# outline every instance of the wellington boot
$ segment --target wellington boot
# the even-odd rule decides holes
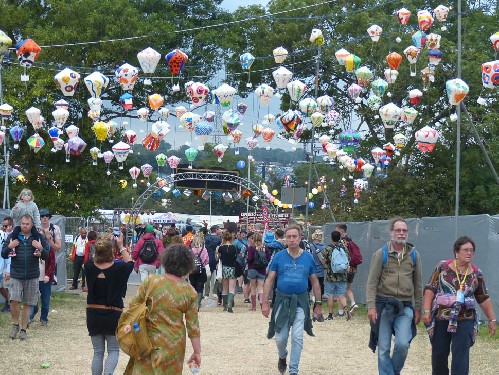
[[[226,295],[222,295],[223,305],[223,311],[227,311],[228,296]]]
[[[228,296],[228,303],[227,301],[228,306],[227,310],[229,313],[233,313],[234,294],[235,293],[229,293]]]

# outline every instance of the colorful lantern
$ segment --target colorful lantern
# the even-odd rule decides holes
[[[390,103],[380,108],[379,113],[385,128],[389,129],[394,128],[395,124],[400,120],[401,112],[402,112],[400,108],[394,104]]]
[[[276,63],[281,64],[284,62],[288,55],[288,51],[284,48],[281,46],[282,47],[278,47],[273,50],[273,55]]]
[[[426,34],[422,31],[417,31],[412,35],[412,39],[415,47],[421,50],[422,49],[425,47],[426,43]]]
[[[251,137],[246,139],[246,146],[249,151],[251,151],[255,149],[258,145],[258,141],[255,138]]]
[[[167,156],[165,154],[161,153],[155,156],[156,162],[158,166],[158,167],[162,167],[166,164],[167,160]]]
[[[240,141],[242,136],[242,132],[238,130],[234,130],[230,133],[232,137],[235,144],[238,144]]]
[[[244,103],[238,103],[237,106],[237,110],[240,115],[243,116],[248,108],[248,105]]]
[[[423,95],[423,93],[418,89],[413,89],[409,91],[409,95],[410,103],[414,105],[420,104],[419,103]]]
[[[1,63],[3,59],[8,53],[8,49],[12,44],[12,39],[4,32],[0,30],[0,63]]]
[[[223,107],[229,107],[237,91],[236,89],[232,87],[225,83],[224,82],[221,86],[214,90],[213,89],[213,93],[215,96],[216,103],[221,105]]]
[[[311,121],[312,123],[315,127],[319,127],[323,124],[325,117],[321,112],[315,112],[309,117],[311,117]]]
[[[151,95],[148,98],[149,105],[152,110],[158,110],[164,103],[164,97],[159,94],[156,93]],[[168,109],[168,113],[169,115],[169,110]],[[168,115],[166,116],[167,118],[168,116]]]
[[[360,57],[357,56],[353,54],[351,54],[344,58],[344,65],[346,69],[347,72],[352,72],[359,68],[361,61]]]
[[[228,147],[227,146],[222,144],[219,144],[214,147],[214,151],[218,159],[218,162],[221,163],[226,150],[227,150]]]
[[[307,90],[307,86],[302,82],[298,80],[294,80],[294,81],[288,83],[287,88],[290,95],[291,101],[298,102],[303,95],[304,95]]]
[[[357,76],[358,85],[362,87],[366,87],[369,83],[373,76],[373,74],[370,69],[369,69],[365,66],[363,66],[358,69],[355,72],[356,78]]]
[[[74,125],[71,125],[65,128],[66,133],[70,139],[75,137],[78,136],[79,132],[79,128],[78,127]]]
[[[83,139],[82,140],[79,136],[75,136],[71,138],[70,138],[67,143],[67,147],[69,151],[70,154],[74,156],[79,156],[84,150],[86,146],[86,144]]]
[[[201,119],[200,115],[192,113],[193,112],[185,112],[180,118],[180,120],[184,128],[189,132],[193,132],[196,124],[200,121],[201,121]]]
[[[119,142],[112,147],[112,151],[118,163],[118,167],[121,171],[123,168],[123,164],[126,160],[128,156],[131,151],[131,146],[128,144],[123,142]]]
[[[97,165],[97,160],[100,154],[100,149],[97,147],[92,147],[89,151],[90,154],[92,159],[92,164],[93,166]]]
[[[434,20],[430,12],[426,10],[422,10],[417,13],[419,27],[421,31],[425,31],[429,29],[433,24]]]
[[[301,122],[301,117],[299,113],[290,109],[280,116],[280,121],[283,126],[285,130],[288,134],[293,134],[296,128]]]
[[[404,107],[402,111],[401,118],[402,121],[410,125],[412,125],[418,114],[419,114],[418,111],[410,107]]]
[[[136,137],[137,136],[136,132],[130,129],[126,131],[125,130],[124,137],[125,142],[131,146],[135,143]],[[130,153],[132,153],[132,150],[130,150]]]
[[[108,176],[112,174],[111,173],[109,169],[110,165],[110,164],[114,158],[114,154],[113,152],[108,150],[109,151],[105,151],[102,155],[104,161],[107,166],[107,171],[106,173]]]
[[[167,160],[168,163],[170,168],[175,169],[177,168],[181,160],[181,159],[174,155],[171,156],[167,158]]]
[[[405,8],[401,8],[401,9],[397,11],[397,17],[400,24],[405,25],[407,24],[409,20],[412,12]]]
[[[92,128],[96,136],[97,140],[102,142],[106,140],[108,135],[108,124],[101,121],[99,121],[94,124]]]
[[[420,49],[419,49],[415,46],[409,46],[404,50],[404,54],[409,62],[410,66],[410,75],[412,76],[416,76],[416,67],[415,65],[419,57],[420,53]]]
[[[109,83],[109,78],[100,72],[94,72],[84,78],[85,84],[92,98],[99,98],[104,92],[107,88]]]
[[[482,83],[484,88],[492,89],[495,87],[499,86],[499,59],[494,61],[490,61],[483,64],[481,68],[482,74]]]
[[[0,105],[0,116],[5,119],[8,119],[13,111],[13,107],[6,103]],[[1,38],[1,33],[0,36]]]
[[[323,126],[324,127],[330,126],[331,127],[335,126],[338,122],[340,115],[337,111],[333,110],[330,110],[326,116]]]
[[[284,67],[280,66],[278,69],[274,70],[272,74],[278,89],[285,89],[291,80],[293,76],[293,73]]]
[[[80,74],[70,69],[66,68],[54,76],[56,84],[61,90],[64,96],[72,97],[76,91],[80,78]]]
[[[375,167],[369,163],[365,163],[361,168],[364,173],[364,174],[366,178],[370,178],[373,172]]]
[[[306,98],[299,101],[299,108],[302,113],[306,115],[304,116],[310,117],[317,109],[317,105],[316,101],[311,98]]]
[[[498,52],[499,52],[499,31],[490,36],[490,40],[495,51]]]
[[[137,188],[137,183],[136,181],[140,173],[140,169],[134,166],[129,169],[129,173],[133,181],[133,188]]]
[[[388,87],[388,83],[384,80],[380,78],[378,78],[372,82],[371,87],[373,91],[377,96],[382,97],[385,93]]]
[[[401,55],[396,52],[392,52],[386,56],[386,60],[391,70],[398,70],[403,58]]]
[[[133,90],[136,81],[138,77],[138,69],[135,67],[127,63],[125,63],[118,68],[115,72],[115,74],[121,87],[125,91],[129,91]]]
[[[41,136],[37,133],[35,133],[30,137],[28,138],[27,142],[30,148],[36,153],[44,146],[45,142]]]
[[[318,97],[317,100],[317,105],[319,110],[322,114],[326,114],[327,113],[333,108],[334,104],[334,100],[331,96],[323,95],[325,96]]]
[[[438,49],[440,48],[440,44],[441,36],[437,34],[431,33],[428,35],[427,36],[426,41],[426,45],[428,48],[429,49]]]
[[[32,39],[24,39],[19,42],[15,45],[16,50],[16,54],[21,66],[28,68],[32,65],[37,58],[41,50],[40,46]]]
[[[54,117],[54,121],[55,125],[59,128],[62,128],[65,124],[69,116],[69,111],[65,109],[61,108],[57,109],[52,112],[52,116]],[[37,118],[40,119],[39,115]],[[31,120],[29,121],[33,124]],[[32,107],[31,106],[30,111]],[[30,117],[27,118],[30,119]],[[33,121],[35,121],[34,118]]]
[[[315,44],[318,45],[322,45],[324,44],[324,40],[322,32],[320,29],[314,29],[316,28],[312,29],[310,39],[309,37],[310,42]]]
[[[433,151],[433,150],[438,139],[438,132],[434,129],[428,126],[426,126],[416,132],[415,135],[416,141],[418,145],[419,150],[424,153]]]
[[[378,42],[383,30],[381,27],[375,24],[374,24],[367,29],[367,32],[373,42]]]
[[[357,103],[359,103],[363,100],[360,97],[360,95],[362,91],[362,87],[354,83],[350,85],[347,90],[348,94],[352,100],[353,100]]]
[[[382,103],[382,98],[376,95],[370,95],[367,100],[369,108],[373,110],[378,110],[380,107]]]
[[[202,105],[208,97],[210,91],[208,87],[204,84],[199,82],[194,82],[187,88],[186,93],[187,91],[187,96],[191,99],[194,105]]]
[[[188,168],[192,169],[192,163],[196,158],[198,154],[198,151],[195,149],[191,147],[185,150],[185,155],[190,164]]]
[[[270,86],[266,84],[262,84],[256,88],[255,93],[258,98],[259,98],[260,104],[267,105],[268,105],[274,93],[274,89]]]
[[[131,110],[133,107],[133,95],[130,94],[130,93],[126,93],[120,96],[120,101],[122,105],[125,110]]]
[[[428,54],[429,62],[429,66],[432,67],[436,67],[439,63],[442,58],[442,53],[440,50],[436,49],[431,49]]]
[[[183,106],[178,106],[173,110],[175,110],[175,114],[177,118],[178,118],[182,117],[186,112],[187,114],[187,109]]]
[[[346,50],[342,48],[342,49],[339,50],[335,52],[335,56],[337,60],[340,65],[344,65],[345,60],[345,58],[352,54]]]
[[[222,124],[224,131],[224,133],[228,134],[235,130],[241,123],[241,121],[239,113],[230,109],[232,110],[225,111],[222,115]]]
[[[188,61],[188,57],[185,53],[178,49],[175,49],[166,55],[165,58],[172,74],[176,75],[180,74],[184,67],[186,62]]]
[[[401,133],[396,133],[398,134],[395,134],[393,139],[394,139],[395,146],[399,149],[403,148],[406,144],[407,143],[407,139],[405,135]]]
[[[380,147],[376,147],[371,150],[371,154],[376,163],[377,164],[382,156],[384,156],[386,152],[382,149]]]
[[[469,91],[468,85],[462,80],[457,78],[457,79],[448,80],[446,83],[446,90],[450,105],[457,105],[465,98]]]
[[[161,58],[161,54],[152,48],[148,47],[137,54],[137,58],[142,69],[145,74],[150,74],[154,73],[159,62]],[[151,85],[152,83],[150,79],[145,79],[144,82],[145,85]]]
[[[342,148],[345,152],[350,153],[354,151],[358,146],[360,142],[361,138],[360,133],[357,131],[353,129],[348,129],[340,133],[339,139],[342,147]]]
[[[153,167],[149,164],[145,164],[140,167],[140,168],[144,177],[147,178],[147,187],[149,187],[151,185],[149,181],[149,178],[153,170]]]
[[[149,114],[150,113],[148,108],[144,107],[143,107],[137,110],[137,117],[139,121],[145,122],[148,120]]]
[[[393,70],[388,68],[384,70],[384,75],[387,82],[387,83],[391,84],[395,83],[396,80],[399,74],[400,73],[396,70]]]
[[[262,137],[264,141],[264,142],[269,143],[271,142],[275,134],[275,132],[273,129],[269,128],[265,128],[262,132]],[[267,145],[267,149],[270,149],[269,145],[268,147]]]

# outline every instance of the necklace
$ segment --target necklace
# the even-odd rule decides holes
[[[294,268],[296,271],[296,259],[302,254],[303,250],[300,248],[297,255],[295,256],[293,256],[290,252],[288,248],[287,251],[290,256],[291,256],[293,263]]]

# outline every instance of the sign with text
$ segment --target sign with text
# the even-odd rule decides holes
[[[239,214],[239,224],[245,224],[247,220],[249,224],[250,223],[260,223],[264,224],[268,220],[269,226],[274,226],[274,223],[278,223],[284,226],[287,225],[291,217],[291,213],[285,213],[275,214],[267,213],[267,220],[263,212],[251,212],[247,213],[243,212]]]

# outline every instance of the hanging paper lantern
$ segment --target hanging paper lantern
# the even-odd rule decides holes
[[[65,144],[63,140],[59,138],[53,140],[53,148],[51,150],[52,152],[56,152],[62,150],[63,147],[64,149]]]
[[[359,103],[363,100],[360,97],[360,95],[362,91],[362,87],[354,83],[350,85],[347,90],[348,94],[352,100],[353,100],[357,103]]]
[[[232,110],[228,110],[223,113],[222,118],[222,123],[224,130],[227,134],[232,132],[241,124],[241,120],[238,112]]]
[[[131,150],[131,146],[128,144],[123,142],[119,142],[113,146],[112,150],[117,162],[118,162],[119,168],[121,171],[123,168],[123,164],[126,160]]]
[[[280,66],[278,69],[274,70],[272,74],[278,89],[285,89],[290,81],[291,81],[293,74],[293,73],[284,67]]]
[[[120,101],[122,105],[125,110],[131,110],[133,107],[133,95],[130,94],[130,93],[126,93],[120,96]]]
[[[323,127],[328,127],[326,126],[332,127],[336,126],[337,122],[338,123],[340,115],[337,111],[333,110],[330,110],[326,116],[325,120],[323,123]]]
[[[429,61],[429,65],[430,67],[434,67],[437,66],[442,58],[442,53],[440,50],[436,49],[431,49],[428,54]]]
[[[158,166],[158,167],[162,167],[166,164],[167,158],[167,156],[165,154],[161,153],[157,155],[156,154],[155,160],[156,158],[156,162]]]
[[[130,129],[126,131],[125,130],[124,136],[125,142],[130,145],[132,145],[135,143],[136,137],[137,136],[136,132]]]
[[[399,74],[398,70],[386,69],[384,71],[384,75],[387,82],[387,83],[391,84],[395,83],[396,80]]]
[[[288,83],[287,86],[291,101],[298,102],[303,95],[304,95],[307,89],[307,86],[302,82],[298,80],[294,80],[294,81]]]
[[[159,94],[156,93],[149,96],[148,99],[149,105],[152,110],[157,110],[163,105],[164,101],[164,97]],[[168,113],[169,115],[169,110]]]
[[[499,52],[499,31],[490,36],[490,40],[492,44],[495,51],[498,52]]]
[[[382,98],[376,95],[370,95],[367,100],[369,108],[373,110],[378,110],[380,107],[382,103]]]
[[[109,83],[109,78],[100,72],[94,72],[84,78],[84,82],[90,94],[94,98],[99,98],[104,92],[107,88]]]
[[[249,151],[251,151],[255,149],[258,145],[258,141],[255,138],[251,137],[246,139],[246,146]]]
[[[390,103],[380,108],[379,113],[385,128],[390,129],[394,127],[396,123],[400,120],[401,113],[402,111],[399,107],[392,103]]]
[[[178,49],[175,49],[166,55],[165,58],[172,74],[176,75],[180,74],[188,60],[188,55],[187,55],[182,51]]]
[[[142,69],[144,73],[149,74],[154,73],[159,62],[161,58],[161,54],[152,48],[148,47],[137,54],[137,58]]]
[[[59,128],[62,128],[65,124],[69,116],[69,112],[65,109],[60,108],[58,109],[57,109],[52,112],[52,116],[54,117],[54,121],[55,125]],[[35,120],[34,116],[33,119],[32,117],[33,123],[31,120],[29,121],[33,124]],[[39,120],[39,116],[38,116],[36,121]],[[30,117],[27,118],[30,119]]]
[[[413,123],[416,118],[418,114],[418,111],[410,107],[406,107],[402,109],[401,119],[402,121],[410,125]]]
[[[94,124],[92,128],[96,136],[97,140],[102,142],[106,140],[108,135],[108,124],[101,121],[99,121]]]
[[[404,147],[406,145],[407,141],[407,139],[405,135],[401,133],[396,133],[398,134],[395,134],[393,139],[394,139],[395,146],[400,149]]]
[[[239,160],[236,165],[237,168],[240,169],[244,169],[246,165],[245,162],[246,161],[240,160]]]
[[[243,116],[248,108],[248,105],[244,103],[238,103],[237,106],[237,110],[240,115]]]
[[[301,111],[305,116],[309,117],[316,111],[317,107],[317,103],[311,98],[306,98],[299,101],[299,107]]]
[[[69,108],[69,103],[63,99],[57,100],[54,104],[57,110],[58,109],[64,109],[68,110]]]
[[[415,65],[418,59],[420,54],[420,50],[418,47],[414,46],[409,46],[404,50],[404,54],[409,62],[410,64],[410,75],[412,76],[416,76]],[[414,65],[414,70],[413,68]]]
[[[411,104],[415,105],[419,104],[420,101],[423,95],[423,93],[418,89],[414,89],[409,91],[409,95],[410,101]]]
[[[311,121],[313,125],[313,126],[318,127],[322,126],[323,122],[324,122],[325,116],[320,112],[315,112],[309,117],[311,117]]]
[[[190,164],[189,168],[192,168],[192,163],[196,158],[198,154],[198,151],[195,149],[191,147],[185,150],[185,155]]]
[[[39,122],[41,115],[41,110],[35,107],[31,107],[25,111],[25,113],[27,117],[29,122],[33,125],[37,124]]]
[[[326,134],[324,134],[320,136],[319,139],[318,139],[321,145],[324,146],[329,143],[330,143],[331,137]]]
[[[344,151],[350,153],[354,151],[358,146],[360,142],[361,138],[360,133],[357,131],[353,129],[349,129],[342,132],[339,137],[341,146]]]
[[[129,169],[129,173],[133,181],[133,188],[136,188],[137,186],[137,185],[136,181],[140,173],[140,169],[134,166]]]
[[[383,30],[381,27],[375,24],[374,24],[367,29],[367,32],[373,42],[378,42]]]
[[[384,156],[386,152],[382,149],[380,147],[376,147],[371,150],[371,154],[373,157],[376,163],[377,164],[382,156]]]
[[[143,145],[145,149],[151,151],[155,151],[159,148],[159,144],[160,142],[158,138],[153,136],[150,132],[149,134],[146,135],[142,141],[142,147]]]
[[[41,136],[37,133],[35,133],[30,137],[28,138],[27,142],[30,148],[31,149],[36,153],[44,146],[45,142]]]
[[[482,83],[484,88],[494,89],[495,87],[499,86],[499,59],[494,61],[490,61],[483,64],[481,68],[482,74]]]
[[[288,51],[284,48],[281,46],[282,47],[278,47],[273,50],[273,55],[276,63],[281,64],[284,62],[288,55]]]
[[[203,120],[196,124],[194,129],[195,133],[201,140],[203,144],[206,143],[207,139],[211,133],[212,133],[214,128],[212,124],[208,122]]]
[[[164,107],[163,107],[158,110],[159,119],[162,121],[166,121],[168,118],[170,114],[170,110],[168,108]]]
[[[260,104],[267,105],[268,105],[274,93],[274,89],[270,86],[266,84],[262,84],[256,88],[255,93],[258,98],[259,98]]]
[[[369,163],[365,164],[361,167],[361,168],[364,173],[364,174],[366,178],[370,178],[375,168],[374,166]]]
[[[216,103],[221,105],[223,107],[229,107],[234,97],[237,92],[238,91],[234,88],[225,83],[224,82],[221,86],[214,90],[213,89],[213,93],[215,96]]]
[[[68,68],[66,68],[54,76],[57,85],[61,90],[64,96],[72,97],[76,91],[80,78],[80,74]]]
[[[169,157],[168,157],[167,161],[169,165],[170,168],[175,169],[177,168],[181,160],[181,159],[174,155],[173,155]]]
[[[140,169],[141,170],[144,177],[148,179],[147,185],[148,187],[151,185],[149,181],[149,178],[153,170],[153,167],[149,164],[145,164],[141,166]]]
[[[421,31],[425,31],[429,29],[433,24],[434,20],[430,12],[426,10],[422,10],[417,13],[419,27]]]
[[[186,112],[187,114],[187,109],[183,106],[178,106],[173,110],[175,110],[175,114],[177,118],[178,118],[182,117]]]
[[[40,46],[32,39],[24,39],[17,43],[15,47],[17,56],[21,66],[28,68],[32,65],[37,58],[41,50]]]
[[[347,72],[352,72],[359,68],[361,61],[360,57],[357,56],[353,54],[349,54],[344,60],[344,65],[346,69]]]
[[[384,80],[380,78],[378,78],[372,82],[371,87],[373,91],[377,96],[382,97],[385,93],[388,87],[388,83]]]
[[[108,150],[109,151],[105,151],[102,155],[104,161],[107,166],[107,171],[106,173],[108,176],[112,174],[111,173],[109,169],[110,165],[110,164],[114,158],[114,154],[113,152]],[[97,164],[96,162],[95,165]]]
[[[139,121],[145,122],[148,120],[149,114],[149,109],[145,107],[143,107],[137,110],[137,117]]]
[[[275,134],[275,132],[273,129],[269,128],[265,128],[262,132],[262,137],[264,141],[264,142],[269,143],[271,142]]]
[[[115,72],[115,74],[121,87],[125,91],[129,91],[133,90],[136,81],[138,77],[138,69],[135,67],[127,63],[125,63],[118,68]]]
[[[74,156],[78,156],[82,153],[86,146],[86,144],[83,139],[82,139],[78,136],[73,136],[75,137],[70,138],[67,143],[68,149],[70,154]]]
[[[102,100],[99,98],[92,98],[94,97],[87,99],[87,102],[91,111],[99,112],[99,116],[102,106]]]
[[[357,76],[358,85],[362,87],[366,87],[369,83],[373,76],[373,74],[370,69],[369,69],[365,66],[363,66],[358,69],[355,72],[356,78]]]
[[[301,122],[301,117],[299,113],[290,109],[280,116],[280,120],[285,130],[288,134],[292,134],[294,133],[296,128]]]
[[[344,65],[345,60],[345,58],[352,54],[346,50],[347,49],[342,48],[334,53],[337,60],[340,65]]]
[[[356,171],[361,172],[362,170],[362,168],[366,163],[363,158],[358,158],[354,160],[355,168]]]
[[[0,30],[0,63],[1,63],[3,59],[8,53],[8,49],[12,44],[12,39],[4,32]]]
[[[433,11],[436,18],[441,22],[445,22],[447,19],[448,14],[450,9],[447,7],[443,5],[439,5]],[[442,30],[446,30],[446,27],[444,26],[441,27]]]
[[[424,48],[426,44],[426,34],[422,31],[417,31],[412,35],[412,39],[415,47],[419,49],[420,50]]]
[[[396,147],[396,146],[389,142],[383,145],[383,149],[385,150],[386,156],[391,157],[392,157],[395,151]]]
[[[231,133],[231,135],[235,144],[238,144],[240,141],[242,136],[242,132],[238,130],[233,130]]]
[[[255,58],[252,54],[247,52],[247,53],[242,54],[240,57],[240,62],[243,69],[244,70],[250,70],[251,67],[255,59]]]
[[[5,103],[0,106],[0,116],[5,119],[8,119],[13,111],[13,107],[6,103]],[[0,36],[1,38],[1,33]]]
[[[317,105],[319,110],[322,114],[326,114],[327,113],[333,108],[334,104],[334,100],[331,96],[323,95],[325,96],[318,97],[317,100]]]
[[[226,150],[227,150],[228,147],[227,146],[222,144],[219,144],[214,147],[214,151],[218,159],[218,162],[221,163]]]
[[[433,150],[438,139],[438,132],[434,129],[428,126],[426,126],[419,130],[415,134],[416,142],[418,143],[418,147],[420,151],[424,153],[433,151]]]
[[[338,150],[339,152],[338,146],[332,143],[328,143],[323,147],[325,147],[326,153],[327,153],[329,158],[334,159],[337,155]]]
[[[391,70],[398,70],[403,58],[401,55],[396,52],[392,52],[386,56],[386,60]]]
[[[457,105],[465,98],[469,91],[468,85],[461,79],[457,78],[457,79],[448,80],[446,83],[446,89],[447,95],[449,99],[449,103],[452,105]]]
[[[401,9],[397,11],[397,17],[400,24],[405,25],[407,24],[409,20],[412,12],[405,8],[401,8]]]
[[[74,125],[71,125],[65,128],[66,133],[70,139],[75,137],[78,136],[79,130],[79,128],[78,127]]]
[[[438,49],[440,48],[440,44],[441,36],[437,34],[431,33],[428,35],[427,36],[426,41],[426,45],[428,48],[429,49]]]
[[[56,127],[52,127],[50,128],[49,128],[48,132],[51,139],[53,141],[57,140],[62,133],[62,131]]]
[[[310,39],[309,37],[310,42],[315,44],[318,45],[322,45],[324,44],[324,40],[323,35],[321,30],[319,29],[314,28],[313,30],[312,28]]]
[[[180,120],[184,128],[189,132],[193,132],[194,130],[195,125],[200,121],[201,121],[201,117],[197,114],[195,114],[191,112],[185,112],[180,118]]]
[[[253,134],[254,138],[256,138],[260,135],[264,128],[261,124],[255,124],[252,129],[253,129]]]
[[[192,101],[194,105],[202,105],[208,97],[210,92],[209,88],[204,84],[199,82],[194,82],[187,90],[187,95]]]
[[[99,157],[100,152],[99,147],[92,147],[89,152],[90,152],[90,156],[92,159],[92,165],[97,165],[97,160]]]
[[[267,125],[272,125],[275,121],[276,118],[275,117],[273,114],[268,114],[264,116],[264,119],[263,123]]]

